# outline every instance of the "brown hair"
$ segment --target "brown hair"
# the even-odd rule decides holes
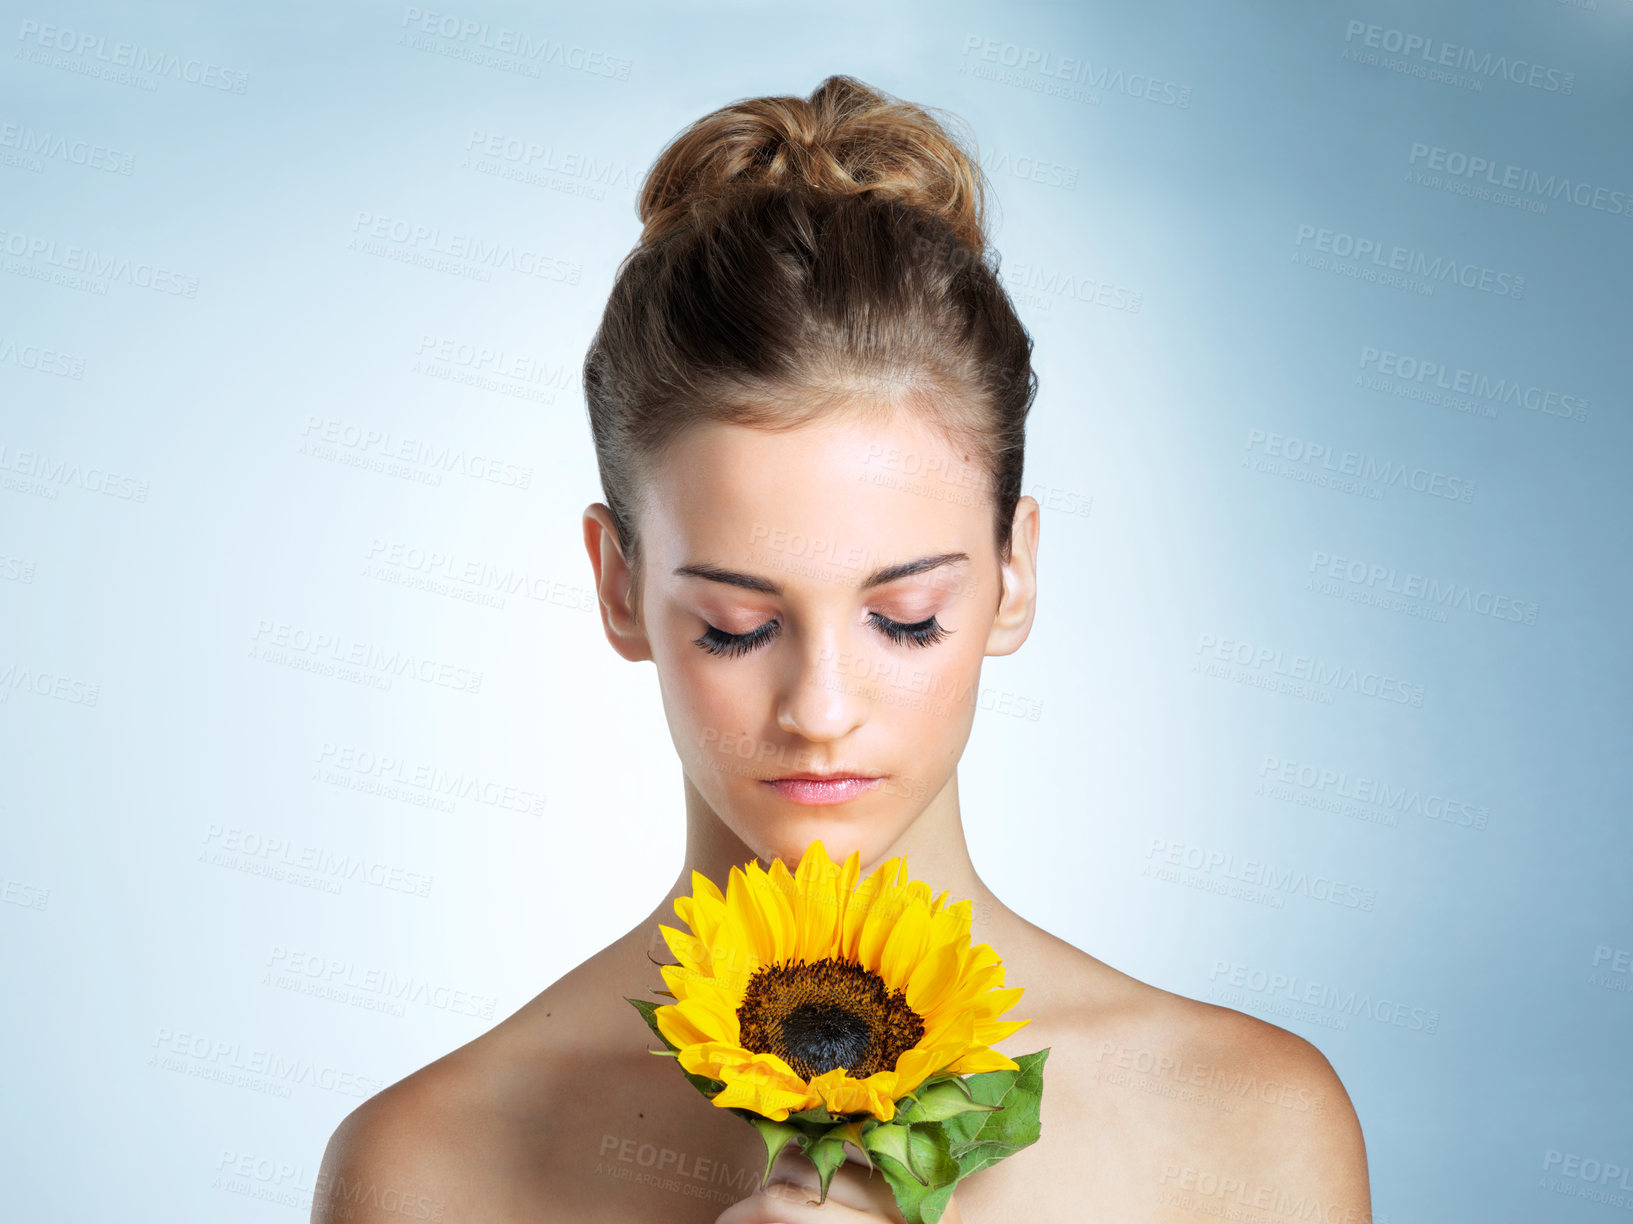
[[[849,76],[834,74],[806,98],[769,96],[738,101],[699,118],[666,145],[645,179],[638,202],[642,239],[622,262],[584,364],[583,380],[603,491],[638,590],[641,553],[634,527],[648,465],[679,432],[700,421],[722,421],[770,430],[793,429],[827,412],[884,413],[903,405],[923,414],[956,444],[977,455],[993,496],[997,552],[1007,561],[1022,479],[1025,420],[1037,392],[1030,340],[1001,283],[985,237],[982,172],[975,158],[928,109],[892,97]]]

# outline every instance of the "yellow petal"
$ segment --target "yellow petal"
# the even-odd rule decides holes
[[[906,986],[914,969],[923,957],[930,924],[927,904],[914,903],[908,906],[890,930],[879,957],[879,973],[887,989],[892,991]]]
[[[841,871],[830,859],[822,842],[818,839],[808,847],[795,874],[795,884],[798,896],[796,958],[804,964],[836,956],[836,936],[842,911],[836,887]]]
[[[677,1047],[714,1042],[739,1043],[741,1035],[739,1022],[735,1012],[723,1006],[712,994],[691,996],[676,1003],[658,1008],[656,1022],[664,1037]]]
[[[978,996],[975,1002],[975,1009],[979,1020],[989,1020],[1007,1011],[1018,1003],[1024,992],[1024,988],[1014,987],[1013,988],[995,989]]]
[[[710,879],[694,869],[692,876],[693,895],[699,897],[708,897],[717,902],[723,903],[725,899],[718,886]]]
[[[921,1017],[933,1014],[952,993],[958,981],[958,969],[961,949],[955,944],[936,944],[932,942],[907,979],[904,992],[908,1006]]]
[[[952,1065],[950,1069],[953,1073],[962,1075],[997,1070],[1018,1070],[1018,1064],[995,1050],[983,1046],[966,1054]]]
[[[795,933],[791,903],[788,895],[775,887],[771,877],[754,861],[744,875],[753,906],[764,923],[767,941],[759,950],[767,962],[778,963],[790,958],[794,951]],[[779,859],[773,862],[787,874]]]
[[[990,1045],[1002,1040],[1032,1022],[1030,1017],[1022,1020],[986,1024],[977,1026],[977,1038],[984,1044]]]
[[[660,923],[659,929],[670,952],[679,963],[707,973],[710,958],[708,947],[690,931],[683,931]]]

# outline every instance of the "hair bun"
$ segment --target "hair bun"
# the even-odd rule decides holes
[[[809,97],[769,96],[741,100],[707,114],[682,131],[661,152],[643,184],[638,204],[643,246],[726,205],[744,189],[771,187],[835,198],[870,193],[899,200],[944,219],[956,236],[979,256],[984,251],[983,178],[978,162],[937,116],[951,114],[899,100],[846,74],[826,78]]]

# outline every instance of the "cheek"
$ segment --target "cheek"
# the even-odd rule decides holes
[[[668,685],[682,725],[674,728],[686,736],[695,753],[702,757],[734,756],[754,728],[763,725],[764,702],[755,681],[745,670],[725,667],[696,647],[688,648],[698,659],[676,658],[668,665]]]

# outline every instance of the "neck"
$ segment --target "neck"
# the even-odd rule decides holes
[[[979,877],[970,858],[962,826],[955,773],[907,829],[871,861],[862,861],[860,878],[864,878],[891,857],[906,856],[907,877],[926,881],[934,898],[946,890],[948,904],[967,899],[972,901],[972,942],[982,942],[981,933],[1004,907]],[[699,872],[725,891],[732,866],[741,868],[759,854],[735,834],[687,779],[685,785],[687,828],[685,860],[671,888],[646,921],[646,929],[655,931],[657,922],[676,927],[674,900],[692,893],[692,872]],[[826,846],[836,863],[849,856],[844,847]],[[791,872],[798,862],[785,862]]]

